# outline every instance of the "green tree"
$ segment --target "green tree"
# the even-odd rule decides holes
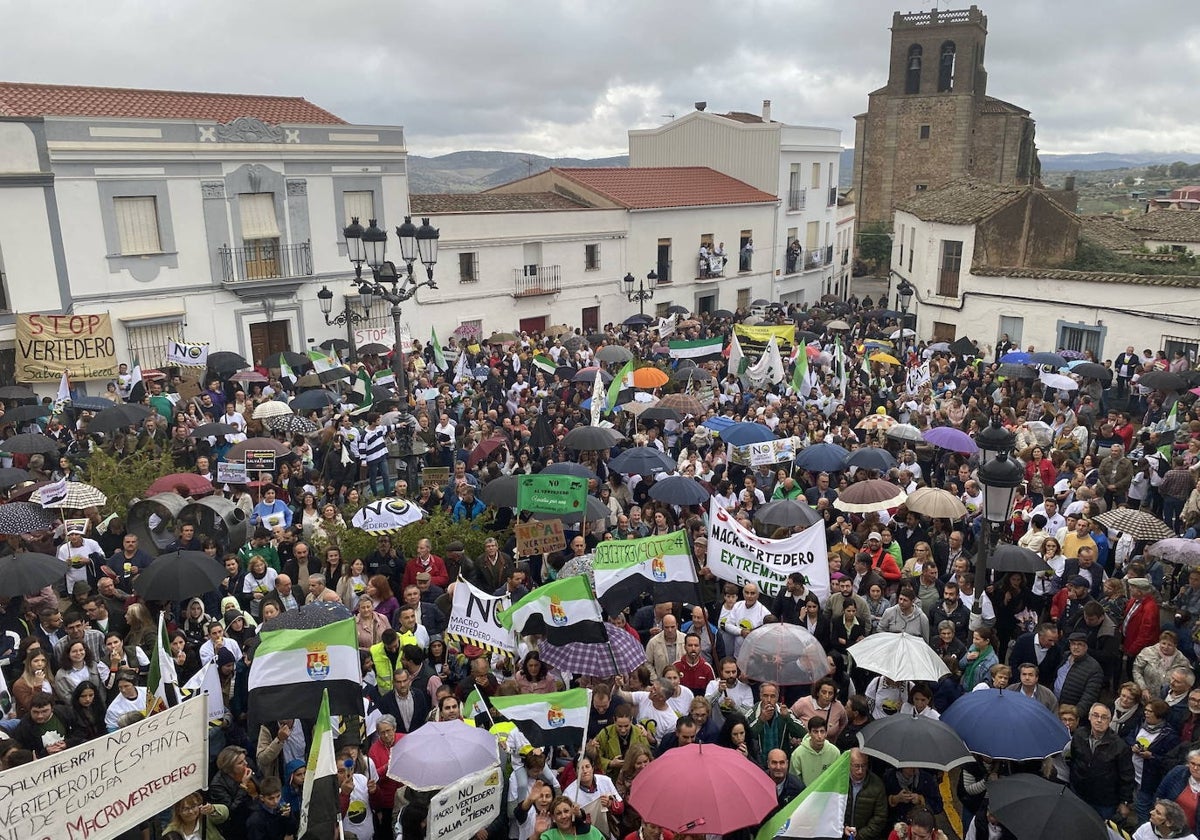
[[[98,449],[89,455],[83,470],[85,480],[105,493],[109,500],[104,511],[124,516],[131,501],[146,497],[146,490],[157,478],[176,472],[169,453],[159,454],[147,448],[119,458]]]
[[[858,251],[858,257],[872,268],[873,273],[877,273],[881,266],[885,266],[891,260],[892,242],[892,229],[888,223],[880,221],[867,224],[857,233]]]
[[[1136,178],[1131,174],[1123,178],[1123,183],[1128,187],[1133,187],[1136,182]]]

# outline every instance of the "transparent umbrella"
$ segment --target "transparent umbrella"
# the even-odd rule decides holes
[[[780,685],[808,685],[828,674],[829,668],[824,649],[809,631],[799,626],[783,623],[772,623],[755,629],[745,638],[738,656],[739,667],[749,679],[773,682]]]

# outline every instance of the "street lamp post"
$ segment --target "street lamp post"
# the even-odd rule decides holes
[[[421,287],[438,288],[432,276],[438,255],[439,231],[431,226],[429,218],[423,218],[419,229],[409,216],[405,216],[404,223],[396,228],[405,272],[401,274],[393,262],[385,260],[387,233],[378,227],[374,218],[365,230],[356,216],[343,232],[347,245],[348,256],[355,269],[355,283],[361,295],[372,295],[391,304],[395,343],[392,366],[395,374],[397,391],[403,401],[407,401],[408,390],[401,334],[402,303],[412,298]],[[418,260],[426,267],[426,280],[418,282],[414,275],[414,263]],[[365,262],[371,270],[370,280],[363,277],[362,268]]]
[[[977,551],[975,575],[976,597],[971,611],[979,615],[982,609],[982,597],[986,587],[987,562],[990,550],[992,526],[1005,522],[1011,514],[1016,488],[1024,481],[1024,472],[1020,466],[1009,454],[1015,444],[1015,435],[1003,428],[996,419],[975,437],[980,450],[980,466],[976,474],[983,491],[983,513],[981,519],[981,529]]]
[[[635,278],[631,273],[627,273],[623,279],[624,290],[630,303],[637,302],[639,306],[639,314],[644,315],[644,302],[653,298],[658,278],[656,272],[652,269],[647,275],[644,281],[638,280],[638,288],[634,289]]]
[[[364,312],[355,311],[348,297],[344,299],[343,309],[336,315],[331,317],[333,304],[334,292],[324,285],[317,295],[319,304],[327,326],[346,326],[347,338],[349,349],[349,358],[353,360],[357,354],[357,350],[354,334],[354,325],[368,323],[370,316],[370,308],[373,298],[372,292],[364,290],[362,286],[358,286],[358,296]]]
[[[915,287],[905,278],[901,278],[901,282],[898,284],[897,293],[900,309],[902,314],[900,339],[903,346],[905,336],[903,331],[908,328],[907,321],[907,316],[910,304],[915,292]],[[914,344],[916,336],[915,323],[916,319],[914,314],[913,332]]]

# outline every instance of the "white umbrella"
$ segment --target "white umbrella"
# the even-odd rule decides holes
[[[252,419],[264,419],[269,417],[280,416],[293,413],[288,404],[277,400],[269,400],[258,405],[254,410],[252,415]]]
[[[445,787],[466,776],[482,771],[498,761],[496,738],[487,731],[475,728],[462,721],[428,722],[400,740],[391,751],[388,776],[416,790],[430,790]]]
[[[880,632],[865,638],[853,645],[848,651],[856,666],[881,674],[895,681],[926,681],[935,682],[949,671],[938,655],[921,637],[899,632]]]
[[[910,442],[920,443],[924,440],[921,430],[915,426],[908,424],[899,423],[888,428],[885,433],[887,437],[892,439]]]
[[[1039,375],[1039,379],[1048,387],[1058,390],[1074,390],[1078,388],[1078,383],[1073,379],[1066,375],[1043,372]]]
[[[354,514],[351,522],[353,526],[369,533],[395,533],[405,526],[423,518],[423,511],[419,506],[408,500],[396,498],[383,498],[369,503]]]
[[[894,340],[903,337],[915,337],[916,333],[912,330],[906,328],[904,329],[897,330],[890,334],[889,338]]]

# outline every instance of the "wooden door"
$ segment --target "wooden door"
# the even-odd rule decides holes
[[[584,334],[594,333],[599,331],[599,306],[582,307],[581,318],[581,324]]]
[[[275,353],[290,349],[290,325],[288,321],[273,321],[250,324],[252,362],[257,363]]]
[[[244,240],[245,254],[245,274],[247,280],[266,279],[280,277],[279,262],[279,239],[274,239]]]
[[[519,328],[521,332],[534,333],[535,331],[541,333],[545,331],[547,324],[547,316],[538,316],[540,317],[524,318],[520,319]]]

